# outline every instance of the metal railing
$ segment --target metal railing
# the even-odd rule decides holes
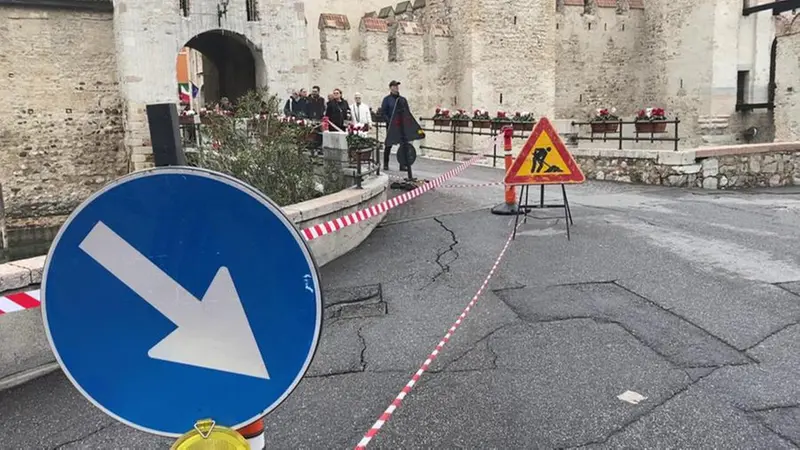
[[[673,142],[673,151],[678,151],[679,141],[679,128],[680,120],[677,116],[676,119],[660,121],[627,121],[581,122],[575,121],[571,122],[573,127],[578,126],[583,128],[590,125],[589,136],[581,135],[581,131],[572,139],[605,142],[618,142],[618,149],[623,150],[623,142]],[[673,128],[672,137],[665,137],[659,136],[667,132],[667,128]],[[634,127],[633,136],[625,136],[623,131],[630,130],[630,126]]]
[[[452,161],[457,161],[457,155],[475,156],[480,153],[458,150],[457,145],[457,139],[459,135],[493,137],[506,126],[514,126],[514,132],[511,138],[527,140],[536,122],[477,121],[469,120],[450,120],[448,125],[436,125],[437,120],[430,118],[419,118],[421,129],[427,133],[444,133],[452,135],[452,143],[450,149],[445,149],[427,146],[420,146],[420,148],[448,153],[452,153]],[[504,158],[501,147],[498,155],[498,145],[496,141],[493,145],[493,153],[484,157],[492,158],[492,167],[497,167],[497,161]],[[375,128],[376,138],[380,141],[380,130],[386,128],[386,122],[378,121],[373,117]]]

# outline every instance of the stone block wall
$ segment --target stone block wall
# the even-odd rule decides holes
[[[580,2],[569,2],[560,8],[556,16],[557,39],[556,46],[558,56],[556,66],[556,98],[555,115],[559,118],[572,118],[583,120],[592,117],[598,108],[617,108],[617,114],[624,118],[631,118],[637,111],[645,106],[642,102],[644,80],[638,75],[644,69],[641,54],[642,35],[646,32],[643,9],[640,4],[633,7],[626,1],[599,2],[591,6],[592,14],[585,14],[586,6]]]
[[[326,60],[347,61],[351,61],[351,44],[348,31],[352,28],[346,15],[336,14],[321,14],[319,18],[320,54],[320,59]]]
[[[123,107],[116,70],[113,17],[110,11],[81,11],[65,9],[37,9],[0,6],[0,40],[14,45],[0,45],[0,74],[5,107],[0,110],[0,175],[6,210],[11,226],[17,221],[33,224],[24,218],[58,216],[66,214],[101,186],[128,171],[128,158],[122,145],[123,133]]]
[[[775,139],[779,141],[789,141],[800,140],[800,63],[800,19],[800,15],[786,15],[779,18],[777,34],[776,81],[774,120],[775,124]]]
[[[595,149],[573,149],[573,155],[588,179],[597,180],[709,189],[733,189],[759,187],[800,186],[800,142],[790,142],[717,147],[704,147],[679,152]]]
[[[325,35],[332,31],[343,32],[351,43],[358,43],[353,61],[337,61],[331,58],[312,61],[313,72],[310,83],[320,85],[324,95],[337,87],[343,90],[345,99],[351,102],[355,92],[362,93],[364,102],[376,111],[384,96],[388,94],[388,82],[394,79],[401,81],[401,93],[408,98],[413,113],[418,117],[430,117],[437,105],[451,105],[454,95],[454,88],[447,74],[453,35],[448,26],[442,24],[428,25],[418,22],[399,21],[368,16],[360,19],[358,28],[346,30],[333,30],[328,28],[320,31]],[[340,21],[346,19],[345,15],[324,13],[329,16],[339,16]]]
[[[389,26],[387,19],[380,19],[376,17],[366,17],[361,19],[359,27],[360,42],[359,55],[359,60],[374,64],[380,63],[388,61],[389,56],[388,35]]]

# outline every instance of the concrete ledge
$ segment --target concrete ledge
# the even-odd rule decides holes
[[[6,389],[50,372],[58,368],[45,336],[40,308],[0,315],[0,390]],[[301,229],[331,220],[387,200],[389,181],[388,175],[382,174],[364,181],[362,189],[352,188],[312,200],[284,207],[284,212]],[[384,217],[385,213],[311,241],[309,245],[318,265],[322,266],[347,253],[364,241]],[[0,265],[0,296],[22,291],[37,289],[41,281],[45,255]]]
[[[800,142],[775,142],[771,143],[756,144],[698,148],[695,151],[697,158],[702,158],[718,156],[754,154],[778,152],[796,152],[800,151]]]

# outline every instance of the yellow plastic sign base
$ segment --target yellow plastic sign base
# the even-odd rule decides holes
[[[216,425],[215,421],[208,419],[198,421],[195,425],[195,428],[182,436],[171,446],[170,450],[250,450],[250,445],[243,436],[233,429]]]

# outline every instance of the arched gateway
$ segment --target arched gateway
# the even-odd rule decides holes
[[[308,84],[308,55],[304,12],[297,9],[297,4],[289,2],[268,3],[264,2],[219,2],[212,0],[175,1],[119,0],[114,2],[114,23],[118,71],[122,98],[125,105],[125,146],[132,154],[133,168],[138,169],[152,166],[152,155],[146,113],[147,103],[178,103],[176,57],[184,47],[192,48],[205,55],[203,66],[212,69],[203,73],[205,88],[204,93],[211,102],[222,97],[234,99],[253,88],[267,86],[274,92],[282,95],[292,86]]]

